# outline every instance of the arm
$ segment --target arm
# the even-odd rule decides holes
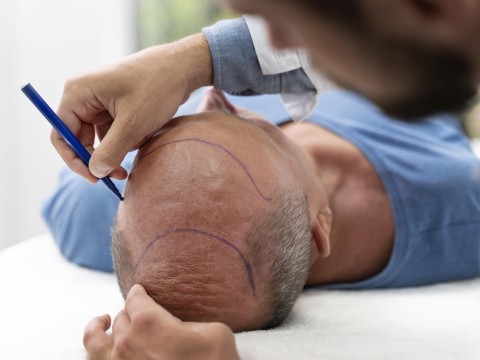
[[[286,71],[274,74],[265,71],[265,67],[260,64],[249,27],[244,17],[238,19],[221,21],[203,30],[209,45],[212,58],[213,70],[213,80],[215,88],[222,90],[234,95],[284,94],[301,94],[317,91],[299,63],[292,62],[286,67]]]
[[[117,316],[113,324],[111,337],[105,333],[110,328],[111,318],[107,315],[95,318],[86,327],[84,337],[84,344],[90,359],[103,360],[137,359],[135,360],[172,359],[239,360],[234,337],[232,332],[227,326],[220,323],[203,323],[183,322],[173,316],[150,298],[142,286],[134,285],[127,296],[125,307]]]
[[[280,50],[273,47],[270,41],[268,26],[263,18],[256,16],[244,16],[249,28],[259,63],[263,74],[280,74],[301,67],[306,75],[310,85],[300,94],[292,91],[283,91],[281,96],[285,107],[292,119],[299,120],[308,118],[314,111],[318,104],[318,93],[335,88],[335,85],[320,73],[314,69],[310,61],[308,53],[304,50],[300,49],[284,49]]]
[[[180,105],[186,101],[193,90],[215,83],[217,87],[235,94],[280,93],[300,94],[312,91],[312,84],[301,68],[283,74],[263,75],[261,71],[247,25],[243,18],[219,23],[205,30],[205,34],[198,34],[171,44],[152,47],[132,55],[109,67],[71,79],[66,83],[63,96],[57,113],[92,155],[88,169],[80,160],[61,137],[53,130],[51,137],[52,143],[70,168],[93,183],[108,175],[118,179],[125,179],[128,173],[119,166],[127,153],[138,148],[174,116]],[[96,134],[101,141],[97,149],[93,147]]]
[[[68,169],[63,169],[59,178],[59,184],[55,192],[44,204],[42,213],[52,235],[62,254],[70,261],[76,264],[98,270],[109,272],[113,271],[110,249],[111,236],[110,230],[116,216],[119,200],[115,197],[100,183],[93,185],[89,184],[83,179]],[[135,154],[129,153],[122,165],[130,171]],[[115,181],[116,185],[122,193],[125,182]]]
[[[51,136],[52,143],[70,169],[93,183],[108,175],[118,179],[125,179],[128,173],[120,166],[127,153],[137,149],[148,140],[167,122],[171,119],[178,109],[188,98],[192,91],[200,87],[213,84],[211,58],[207,42],[203,34],[197,34],[173,43],[149,48],[127,57],[108,67],[73,78],[67,81],[57,113],[79,140],[92,154],[88,169],[57,132],[52,131]],[[95,150],[93,146],[97,135],[101,144]]]

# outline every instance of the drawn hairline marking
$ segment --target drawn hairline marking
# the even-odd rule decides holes
[[[176,143],[187,142],[195,142],[207,145],[215,148],[225,153],[237,163],[241,167],[260,196],[266,201],[272,201],[272,198],[263,194],[259,188],[253,177],[245,164],[241,162],[239,158],[229,150],[221,145],[197,138],[186,138],[184,139],[176,140],[165,143],[158,146],[153,149],[142,156],[139,160],[140,161],[150,155],[154,152],[166,146],[171,145]]]
[[[231,242],[226,239],[214,234],[200,230],[191,228],[174,228],[176,229],[169,230],[162,233],[149,242],[139,257],[134,266],[135,270],[136,270],[147,253],[155,243],[169,235],[173,234],[184,233],[189,233],[204,236],[221,242],[225,244],[235,251],[241,258],[246,270],[249,281],[249,284],[252,290],[254,296],[256,296],[256,288],[253,275],[253,269],[248,259],[240,250],[240,249]]]

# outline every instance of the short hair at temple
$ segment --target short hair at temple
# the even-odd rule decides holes
[[[257,216],[253,220],[245,240],[246,246],[246,256],[250,261],[255,276],[260,278],[263,283],[263,328],[271,328],[279,325],[286,318],[303,288],[309,273],[311,255],[313,244],[307,198],[301,189],[277,189],[274,193],[273,198],[266,208],[259,209]],[[125,297],[131,287],[136,283],[142,284],[153,299],[182,320],[182,312],[176,309],[178,297],[182,297],[182,293],[176,294],[178,277],[170,275],[160,263],[148,264],[148,272],[139,277],[128,241],[115,224],[112,230],[112,251],[114,267],[121,293]],[[203,303],[202,295],[210,300],[209,286],[204,277],[200,276],[189,268],[184,268],[180,265],[175,271],[181,272],[183,281],[186,277],[195,290],[196,299],[190,303]],[[223,321],[213,314],[205,316],[204,309],[197,319],[189,317],[189,321]],[[204,287],[205,293],[198,291]]]

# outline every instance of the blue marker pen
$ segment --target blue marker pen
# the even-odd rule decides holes
[[[44,116],[58,133],[60,133],[63,138],[70,146],[84,163],[88,167],[91,155],[70,130],[36,91],[30,83],[22,84],[21,90]],[[109,177],[105,177],[100,179],[113,194],[123,201],[123,198],[117,188]]]

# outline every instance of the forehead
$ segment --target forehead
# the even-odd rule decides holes
[[[234,182],[246,180],[252,184],[254,189],[260,196],[264,197],[256,184],[255,177],[261,177],[266,174],[273,175],[270,171],[275,163],[274,159],[278,151],[276,140],[271,136],[272,129],[266,130],[263,124],[258,125],[254,122],[240,120],[233,116],[221,113],[205,113],[178,119],[169,127],[165,129],[138,152],[130,181],[140,177],[144,180],[156,184],[161,176],[167,180],[174,178],[180,179],[185,178],[201,180],[214,183],[223,179]],[[191,180],[191,185],[197,184]]]
[[[131,172],[125,193],[125,200],[120,207],[118,223],[143,234],[142,239],[147,240],[160,231],[168,230],[170,226],[183,227],[198,224],[211,228],[218,227],[219,223],[236,228],[244,226],[258,207],[269,201],[270,192],[276,182],[276,175],[280,167],[275,147],[268,145],[268,136],[264,134],[253,125],[240,122],[228,124],[216,123],[212,126],[203,124],[202,116],[189,119],[182,119],[150,142],[139,151],[134,168]]]

